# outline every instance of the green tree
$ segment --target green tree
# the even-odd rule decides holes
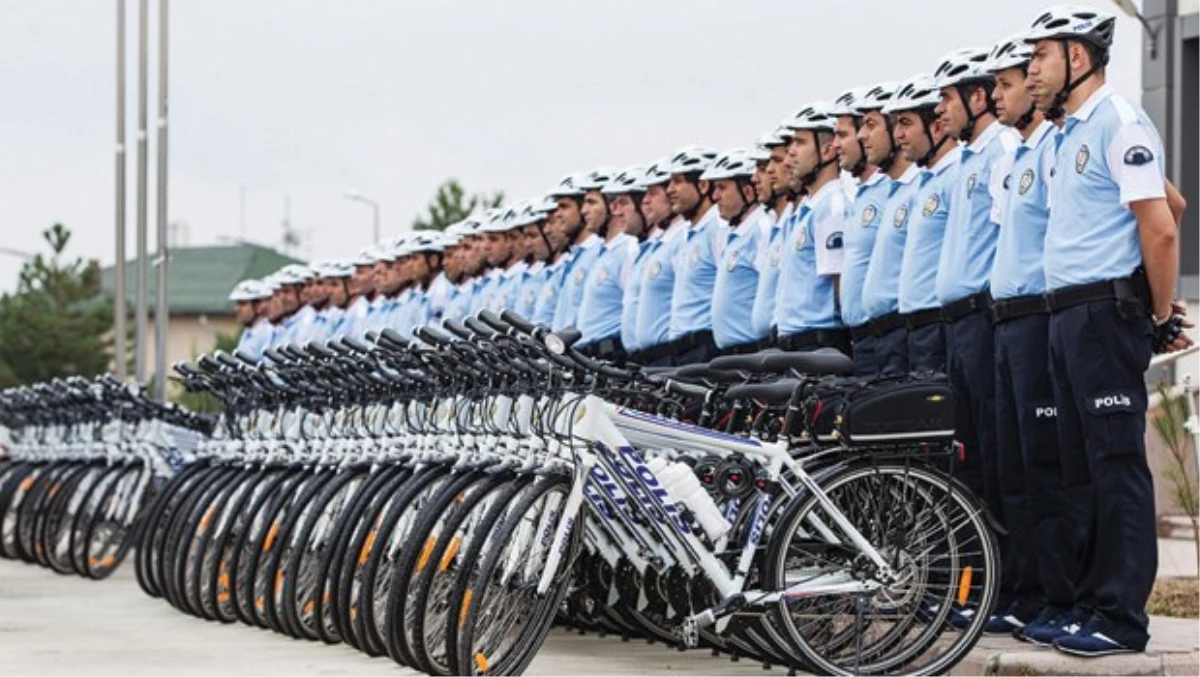
[[[488,208],[501,206],[505,194],[500,190],[489,195],[477,194],[468,197],[462,186],[454,179],[448,179],[438,187],[437,191],[427,208],[427,213],[413,221],[413,230],[443,230],[450,225],[463,220],[478,208]]]
[[[77,258],[67,261],[63,254],[70,241],[71,232],[57,222],[42,233],[51,250],[49,257],[39,254],[22,266],[16,293],[0,295],[0,387],[27,384],[70,375],[95,376],[108,370],[111,356],[112,303],[99,297],[100,273],[98,264]]]

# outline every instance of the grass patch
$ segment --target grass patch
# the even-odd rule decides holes
[[[1160,579],[1156,581],[1146,607],[1146,612],[1151,615],[1156,615],[1180,618],[1200,618],[1200,580],[1194,578],[1170,578]]]

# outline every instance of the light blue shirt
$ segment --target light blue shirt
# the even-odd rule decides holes
[[[712,316],[713,336],[716,346],[722,349],[759,340],[767,335],[755,332],[751,322],[754,295],[757,291],[759,274],[755,264],[760,249],[759,242],[762,235],[761,217],[765,210],[758,204],[737,226],[726,230],[721,264],[717,269],[712,298]]]
[[[337,330],[340,335],[356,338],[362,335],[364,331],[364,323],[369,314],[370,302],[365,296],[359,296],[353,300],[347,309]]]
[[[1045,292],[1044,259],[1044,241],[1049,212],[1047,182],[1053,163],[1055,143],[1054,124],[1044,120],[1015,151],[1004,187],[1007,197],[1005,215],[1000,228],[990,284],[992,296],[999,299],[1041,294]]]
[[[784,228],[782,235],[782,258],[776,298],[775,321],[779,336],[786,336],[812,329],[837,327],[840,323],[835,294],[835,280],[841,269],[844,252],[843,239],[848,202],[840,180],[834,179],[821,186],[809,199],[803,202]]]
[[[306,344],[312,340],[313,328],[316,321],[316,311],[312,306],[304,304],[290,318],[286,325],[288,329],[285,342],[300,345]]]
[[[454,285],[450,282],[445,272],[440,272],[430,283],[426,293],[428,302],[429,322],[436,323],[442,318],[452,289]]]
[[[479,283],[472,296],[469,310],[469,314],[473,315],[484,309],[490,309],[494,301],[493,296],[501,292],[501,287],[503,271],[498,268],[491,268],[479,279]]]
[[[673,263],[676,251],[684,242],[688,224],[684,219],[672,223],[645,255],[645,262],[641,271],[640,292],[637,310],[637,343],[642,349],[657,346],[670,340],[670,322],[675,283],[675,271]]]
[[[266,317],[260,317],[251,325],[242,331],[237,347],[237,351],[257,360],[261,359],[264,350],[270,346],[274,331],[274,327]]]
[[[640,299],[641,281],[641,276],[648,253],[653,250],[653,245],[662,237],[663,231],[655,229],[644,241],[639,243],[631,269],[628,283],[625,289],[622,302],[621,323],[621,338],[622,344],[626,351],[632,351],[645,347],[640,344],[637,329],[638,304]]]
[[[669,333],[672,340],[688,334],[712,329],[712,299],[718,261],[721,257],[727,225],[721,220],[716,206],[712,205],[698,220],[685,231],[675,252],[672,266],[675,272],[674,290],[672,296]]]
[[[944,305],[986,290],[989,284],[999,227],[1003,219],[1004,201],[1003,181],[1007,173],[1009,159],[1019,143],[1019,138],[1014,131],[994,121],[970,143],[961,147],[957,182],[952,189],[944,243],[941,251],[935,287],[939,302]]]
[[[854,202],[844,230],[844,256],[841,277],[838,287],[841,315],[845,324],[852,327],[864,324],[869,318],[863,304],[863,292],[867,270],[879,233],[887,200],[893,182],[884,172],[876,170],[867,180],[856,187]]]
[[[1091,95],[1077,111],[1068,115],[1057,143],[1057,153],[1049,190],[1051,206],[1045,241],[1045,270],[1047,286],[1050,290],[1129,276],[1142,262],[1138,223],[1128,205],[1135,201],[1165,198],[1164,157],[1160,136],[1143,111],[1105,85]]]
[[[601,245],[585,281],[578,316],[578,328],[582,334],[580,344],[584,345],[616,336],[620,333],[623,297],[638,245],[637,239],[623,232]]]
[[[592,233],[585,241],[574,247],[567,262],[560,294],[556,303],[552,329],[556,331],[577,326],[579,306],[582,300],[584,284],[589,270],[599,255],[601,238]]]
[[[516,303],[524,273],[528,266],[524,261],[519,261],[502,271],[490,297],[486,302],[486,308],[492,312],[497,314],[506,309],[513,308]]]
[[[517,284],[514,302],[511,306],[512,310],[525,319],[530,319],[534,318],[538,295],[544,284],[548,275],[545,262],[541,261],[537,261],[526,266],[522,271]]]
[[[908,218],[909,227],[900,271],[898,306],[900,312],[905,314],[940,306],[935,287],[951,197],[958,174],[958,165],[961,149],[955,146],[929,170],[921,173]]]
[[[912,163],[896,180],[888,179],[881,224],[885,227],[878,233],[864,279],[862,295],[863,311],[868,318],[876,319],[898,310],[898,287],[910,219],[913,209],[913,199],[922,182],[920,177],[925,172]]]
[[[755,265],[759,274],[751,314],[751,326],[754,333],[765,338],[775,326],[774,312],[782,254],[783,226],[794,212],[794,207],[790,202],[778,218],[770,220],[760,238],[759,249]]]
[[[459,284],[452,284],[448,292],[441,319],[452,319],[460,322],[469,313],[472,293],[475,282],[474,278],[460,280]]]
[[[555,311],[557,304],[557,300],[565,278],[569,254],[547,265],[543,285],[539,290],[534,312],[531,318],[537,324],[548,327],[553,325]]]

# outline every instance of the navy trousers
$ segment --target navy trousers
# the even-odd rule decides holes
[[[947,364],[946,353],[947,349],[945,325],[937,323],[906,331],[908,370],[912,372],[926,372],[947,373]]]
[[[1008,533],[1007,548],[1003,551],[1004,575],[1008,577],[1013,606],[1009,611],[1028,623],[1045,605],[1060,613],[1076,605],[1075,582],[1079,575],[1080,547],[1083,541],[1082,526],[1074,516],[1064,480],[1058,441],[1053,383],[1049,368],[1049,314],[1035,314],[1012,319],[995,325],[996,435],[996,457],[1000,495]]]
[[[1143,650],[1148,639],[1145,605],[1155,579],[1158,561],[1153,485],[1144,450],[1145,420],[1148,402],[1143,376],[1152,354],[1153,325],[1144,309],[1119,309],[1116,301],[1106,300],[1077,305],[1054,312],[1050,319],[1050,353],[1064,478],[1069,484],[1090,476],[1090,499],[1081,506],[1084,519],[1089,520],[1088,539],[1082,555],[1085,569],[1077,594],[1082,606],[1091,607],[1093,627],[1130,648]]]

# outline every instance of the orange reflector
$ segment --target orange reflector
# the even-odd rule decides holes
[[[276,596],[280,593],[282,586],[283,582],[284,574],[282,570],[278,570],[275,577],[274,584],[274,589]]]
[[[263,543],[262,551],[266,552],[270,550],[281,526],[278,522],[274,522],[271,527],[266,538]]]
[[[302,609],[302,613],[306,615],[313,613],[315,606],[315,600],[310,599],[310,600],[306,602]]]
[[[454,558],[461,544],[461,536],[456,535],[448,545],[447,549],[439,565],[439,571],[443,572],[448,569]]]
[[[973,574],[973,570],[971,566],[967,564],[964,568],[960,577],[957,601],[960,606],[966,604]]]
[[[475,662],[478,674],[487,674],[489,665],[485,655],[478,651],[475,655]]]
[[[361,566],[365,565],[371,552],[376,536],[376,531],[373,529],[368,535],[360,552],[358,563]]]
[[[255,600],[255,607],[260,611],[264,610],[265,606],[265,598],[260,597]]]
[[[28,477],[22,481],[19,487],[21,491],[28,491],[32,487],[35,482],[35,477]]]
[[[468,608],[470,604],[473,594],[473,590],[469,589],[465,592],[460,610],[459,623],[458,622],[460,630],[465,623]]]
[[[428,562],[429,559],[436,544],[436,537],[429,537],[419,556],[415,571],[418,573],[422,571]]]
[[[198,533],[202,534],[206,532],[215,511],[215,506],[208,508],[198,528]]]
[[[230,592],[222,592],[217,595],[218,602],[223,603],[228,602],[230,598]]]
[[[349,613],[350,618],[353,622],[357,617],[357,608],[353,606],[350,610],[350,615]]]

